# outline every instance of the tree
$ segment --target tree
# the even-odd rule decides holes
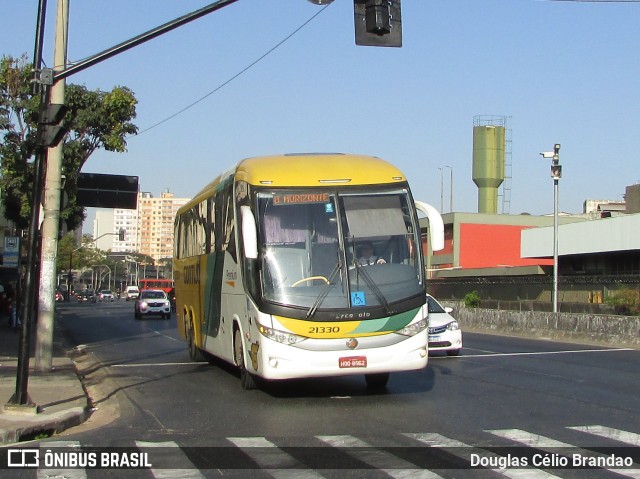
[[[163,277],[167,278],[171,278],[172,277],[171,272],[172,274],[173,264],[173,258],[172,257],[168,257],[164,258],[158,259],[157,266],[163,269],[162,270]]]
[[[63,173],[66,177],[64,189],[69,202],[61,212],[69,230],[75,229],[85,219],[84,208],[76,204],[77,183],[80,171],[87,160],[97,149],[102,148],[108,151],[125,152],[127,136],[138,134],[138,128],[131,121],[136,115],[136,99],[132,91],[125,87],[117,86],[111,92],[89,91],[86,87],[72,84],[66,86],[65,101],[68,108],[63,123],[68,130],[63,146]],[[27,228],[30,219],[31,203],[30,194],[34,176],[33,164],[29,162],[35,151],[35,138],[37,127],[37,116],[40,97],[31,95],[32,68],[24,54],[21,58],[2,57],[0,63],[0,182],[7,218],[15,223],[20,228]]]
[[[70,265],[72,270],[78,270],[85,269],[97,264],[108,263],[106,252],[95,248],[94,239],[89,235],[84,235],[82,239],[82,244],[78,244],[73,234],[69,233],[61,238],[58,244],[58,253],[56,259],[56,268],[58,274],[68,272]]]

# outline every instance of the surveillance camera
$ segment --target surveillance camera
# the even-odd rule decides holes
[[[540,155],[545,159],[553,159],[555,153],[553,152],[541,152]]]

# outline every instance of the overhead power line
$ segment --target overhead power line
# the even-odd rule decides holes
[[[594,3],[640,3],[640,0],[544,0],[546,1],[569,2],[573,2]]]
[[[191,103],[173,114],[162,120],[139,132],[138,135],[145,133],[154,128],[155,128],[185,112],[215,93],[245,73],[272,53],[285,43],[310,23],[331,5],[328,4],[313,15],[301,25],[279,42],[243,69],[234,75],[200,98]]]

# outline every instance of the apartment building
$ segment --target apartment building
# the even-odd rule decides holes
[[[138,252],[151,256],[157,261],[163,258],[173,257],[174,222],[177,210],[189,200],[188,198],[176,198],[166,189],[158,199],[147,193],[140,193],[138,201]]]
[[[96,242],[99,249],[125,253],[136,252],[150,256],[156,261],[173,256],[173,225],[177,210],[189,200],[189,198],[177,198],[168,190],[164,190],[159,197],[155,197],[149,192],[139,192],[138,197],[138,210],[117,209],[111,210],[99,210],[94,221],[93,236],[98,238],[106,233],[115,233],[104,236]],[[122,228],[125,232],[124,240],[119,240],[117,234]]]

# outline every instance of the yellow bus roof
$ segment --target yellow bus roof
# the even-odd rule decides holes
[[[262,185],[272,187],[326,187],[400,183],[405,182],[406,178],[400,170],[383,159],[371,156],[335,153],[310,153],[308,154],[289,154],[255,157],[241,160],[234,169],[220,175],[199,192],[190,203],[198,202],[209,195],[221,181],[233,174],[235,180],[244,181],[252,185]]]
[[[376,157],[345,154],[293,154],[250,158],[240,161],[236,170],[235,180],[242,180],[253,185],[267,184],[273,187],[324,186],[339,184],[353,185],[382,184],[406,181],[401,171],[386,161]]]

